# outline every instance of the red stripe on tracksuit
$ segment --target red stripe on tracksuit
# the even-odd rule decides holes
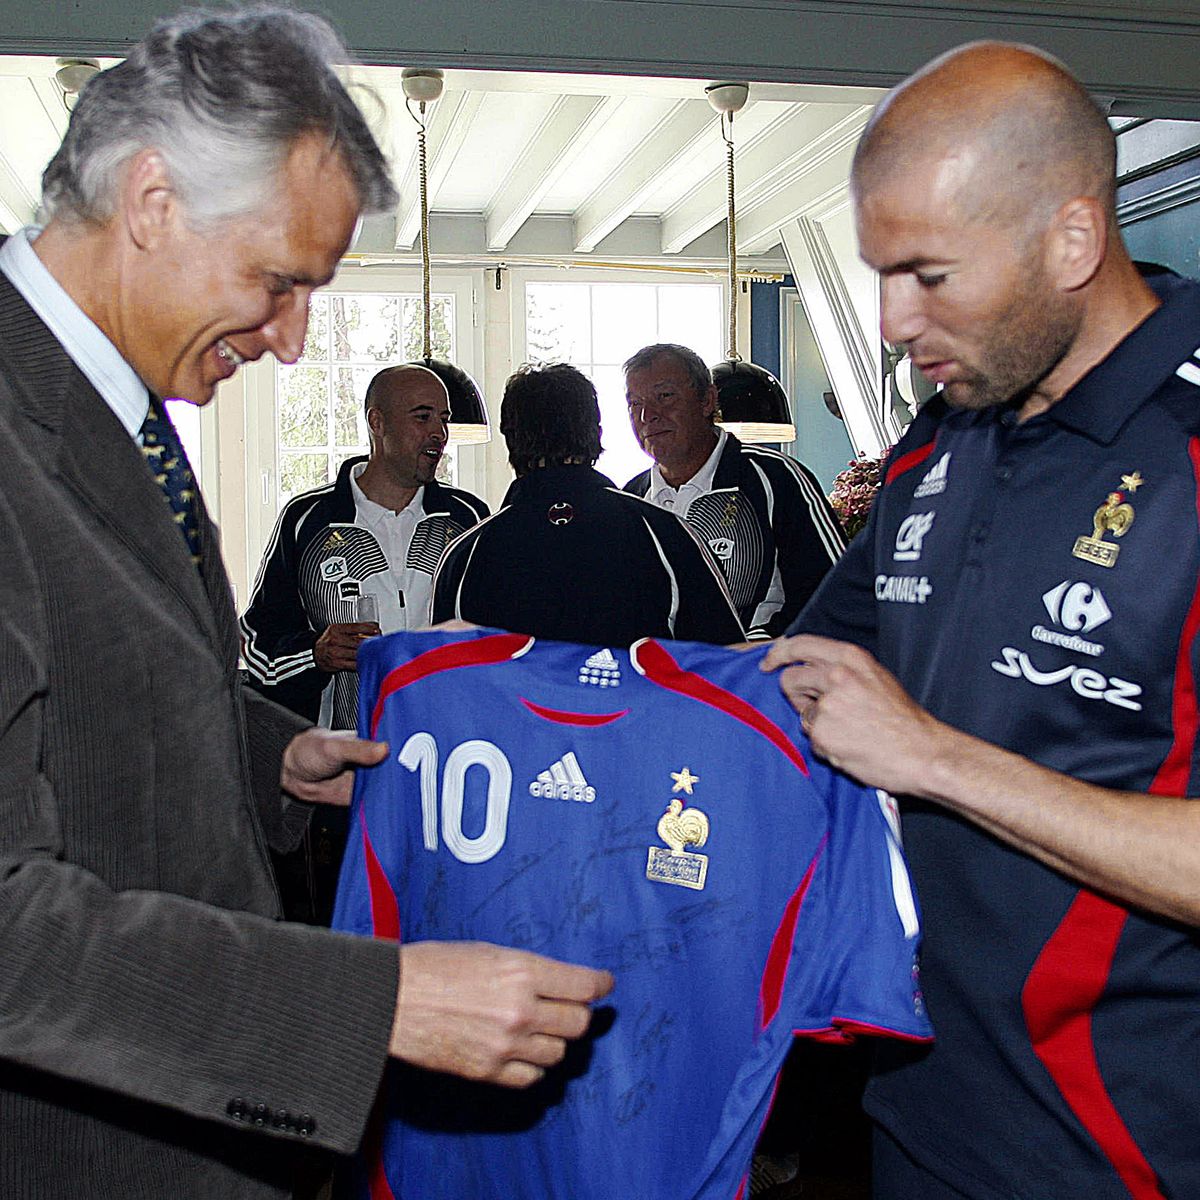
[[[1021,998],[1034,1050],[1070,1108],[1099,1146],[1134,1200],[1164,1200],[1157,1176],[1119,1114],[1101,1075],[1093,1034],[1093,1011],[1103,995],[1128,911],[1082,888],[1059,926],[1047,942],[1028,977]],[[1199,580],[1182,628],[1174,674],[1171,711],[1173,741],[1149,789],[1153,795],[1186,796],[1200,727],[1192,649],[1200,632],[1200,584]],[[1191,438],[1187,447],[1196,483],[1197,522],[1200,527],[1200,439]]]
[[[1066,1103],[1097,1144],[1135,1200],[1164,1200],[1155,1174],[1116,1109],[1100,1071],[1093,1034],[1093,1012],[1105,989],[1118,943],[1128,917],[1127,910],[1082,888],[1065,916],[1040,953],[1022,991],[1022,1005],[1034,1052],[1047,1070]]]
[[[936,443],[936,439],[915,449],[892,461],[887,471],[884,481],[885,485],[889,484],[900,475],[924,462],[932,453]]]
[[[1200,722],[1197,703],[1195,675],[1192,660],[1192,650],[1200,630],[1200,579],[1184,623],[1177,654],[1172,699],[1172,718],[1173,740],[1172,745],[1150,788],[1151,792],[1162,795],[1187,796]],[[1200,439],[1194,437],[1189,440],[1188,450],[1197,484],[1197,518],[1200,523]]]

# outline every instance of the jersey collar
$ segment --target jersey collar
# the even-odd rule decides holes
[[[1161,275],[1146,280],[1164,302],[1045,414],[1046,418],[1106,445],[1114,443],[1126,421],[1174,374],[1179,366],[1193,356],[1200,341],[1200,284],[1177,276]]]

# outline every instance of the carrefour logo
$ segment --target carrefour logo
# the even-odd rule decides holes
[[[1064,581],[1044,594],[1042,599],[1048,613],[1054,622],[1069,630],[1087,633],[1108,621],[1112,615],[1100,589],[1083,582]]]
[[[1037,624],[1031,629],[1031,637],[1041,642],[1096,657],[1104,652],[1104,645],[1084,639],[1081,634],[1088,633],[1110,620],[1112,614],[1100,589],[1084,582],[1063,581],[1042,595],[1043,604],[1053,623],[1070,632],[1066,633]]]

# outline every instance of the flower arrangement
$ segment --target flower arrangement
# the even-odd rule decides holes
[[[847,468],[835,477],[833,489],[829,497],[830,503],[842,526],[847,538],[852,538],[866,524],[874,498],[882,480],[882,469],[891,448],[887,447],[876,459],[863,457],[850,461]]]

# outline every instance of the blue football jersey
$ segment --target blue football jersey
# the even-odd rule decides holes
[[[390,742],[388,761],[358,775],[334,924],[339,929],[389,938],[487,940],[613,971],[616,988],[597,1008],[589,1034],[533,1089],[516,1093],[394,1064],[385,1085],[385,1119],[363,1152],[361,1192],[375,1200],[632,1200],[729,1200],[738,1195],[792,1035],[841,1038],[863,1031],[921,1040],[930,1036],[917,981],[918,920],[889,796],[854,783],[814,759],[776,679],[759,671],[762,654],[688,643],[644,641],[618,651],[479,630],[395,634],[365,643],[359,654],[361,732]]]

